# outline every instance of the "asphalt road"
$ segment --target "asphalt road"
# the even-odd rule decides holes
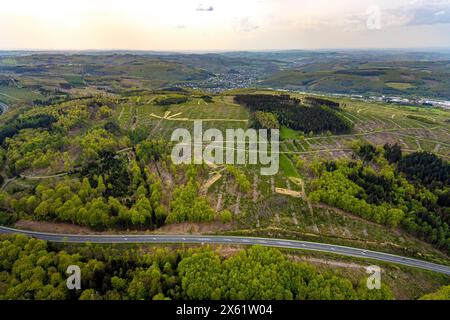
[[[316,251],[380,261],[428,270],[448,275],[450,275],[450,267],[410,258],[362,249],[333,245],[300,241],[276,239],[228,236],[174,235],[71,235],[44,233],[13,229],[5,227],[0,227],[0,234],[5,234],[18,233],[53,242],[78,243],[117,244],[129,243],[164,244],[217,244],[240,245],[258,245],[270,247]]]

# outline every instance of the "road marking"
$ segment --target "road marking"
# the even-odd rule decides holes
[[[410,267],[419,268],[450,275],[450,267],[445,265],[440,265],[425,261],[416,259],[403,257],[386,253],[363,250],[358,248],[334,246],[328,244],[309,242],[303,243],[299,241],[295,241],[276,239],[252,238],[237,238],[239,237],[227,238],[216,236],[205,238],[190,238],[177,235],[167,235],[149,238],[149,236],[141,235],[133,238],[136,243],[143,243],[147,242],[151,239],[157,243],[182,243],[184,238],[189,242],[203,240],[210,241],[209,244],[232,240],[233,243],[237,245],[245,243],[250,245],[256,243],[264,243],[271,246],[281,245],[286,248],[297,249],[303,248],[309,250],[323,252],[334,252],[339,251],[339,254],[346,256],[354,256],[365,259],[369,258],[395,264],[400,264]],[[28,231],[18,230],[0,226],[0,234],[24,234],[48,241],[61,242],[84,243],[88,242],[105,243],[129,243],[126,235],[109,235],[105,236],[95,235],[72,235],[43,233]],[[206,243],[202,241],[202,246]]]

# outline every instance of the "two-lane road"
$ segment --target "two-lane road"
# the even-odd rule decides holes
[[[355,248],[319,243],[279,239],[247,237],[225,236],[193,235],[86,235],[77,235],[44,233],[0,227],[0,234],[9,234],[18,233],[53,242],[76,243],[121,244],[128,243],[133,244],[137,243],[154,244],[217,244],[240,245],[259,245],[269,247],[314,251],[323,252],[366,259],[374,260],[423,269],[440,273],[450,275],[450,267],[410,258],[379,252]]]

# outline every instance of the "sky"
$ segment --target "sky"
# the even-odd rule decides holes
[[[221,51],[347,48],[415,48],[450,47],[450,0],[75,0],[0,0],[0,49],[71,50],[144,50],[167,51]]]

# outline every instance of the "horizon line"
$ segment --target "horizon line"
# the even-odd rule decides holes
[[[450,51],[450,47],[440,46],[431,46],[429,47],[382,47],[378,48],[364,47],[353,47],[307,48],[294,48],[286,49],[288,48],[272,49],[221,49],[203,50],[201,49],[197,50],[171,49],[167,50],[163,49],[50,49],[28,48],[0,48],[0,52],[37,52],[35,53],[44,52],[127,52],[158,53],[184,54],[189,53],[205,54],[212,53],[237,53],[241,52],[258,53],[283,52],[306,51],[408,51],[412,50],[421,51],[430,51],[437,50]]]

